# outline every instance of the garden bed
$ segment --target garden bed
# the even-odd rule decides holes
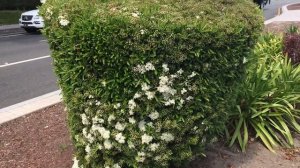
[[[0,125],[0,167],[3,168],[58,168],[70,168],[72,165],[72,159],[73,149],[66,123],[66,113],[62,104],[58,104],[53,106],[33,113],[9,122]],[[206,158],[197,159],[190,163],[189,168],[220,168],[224,167],[229,168],[236,168],[240,167],[247,168],[257,167],[272,168],[283,168],[287,167],[292,168],[299,168],[300,164],[300,136],[295,139],[296,149],[281,149],[277,150],[277,154],[272,153],[259,143],[253,140],[245,154],[237,150],[229,149],[223,145],[219,144],[209,147]]]

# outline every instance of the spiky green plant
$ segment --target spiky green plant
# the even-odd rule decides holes
[[[282,54],[282,38],[271,35],[265,35],[260,40],[255,47],[253,58],[249,62],[248,72],[247,77],[244,81],[240,89],[236,107],[230,115],[230,120],[228,130],[232,130],[234,128],[232,132],[227,131],[227,133],[230,137],[230,147],[237,141],[243,151],[245,151],[249,136],[249,130],[253,131],[256,135],[270,151],[275,152],[274,148],[280,145],[286,147],[292,147],[294,144],[292,134],[293,131],[300,132],[299,120],[300,118],[300,109],[295,109],[295,105],[300,102],[300,66],[293,66],[288,58]]]

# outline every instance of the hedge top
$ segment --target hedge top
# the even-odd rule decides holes
[[[160,28],[172,27],[175,25],[181,25],[190,28],[204,28],[208,27],[212,28],[216,31],[224,31],[227,33],[232,33],[242,28],[252,29],[254,25],[256,27],[261,26],[252,22],[255,20],[262,20],[262,18],[257,18],[259,10],[252,10],[256,7],[250,0],[221,0],[217,4],[215,1],[207,0],[129,0],[92,0],[94,1],[86,0],[83,1],[79,0],[61,0],[59,3],[54,0],[48,0],[47,3],[60,6],[54,6],[54,10],[57,9],[57,17],[63,15],[67,15],[70,21],[81,16],[88,18],[93,18],[95,22],[99,19],[103,22],[108,19],[119,18],[125,22]],[[88,8],[89,13],[83,13]]]

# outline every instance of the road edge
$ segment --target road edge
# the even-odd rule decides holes
[[[58,91],[51,92],[41,96],[18,103],[14,105],[10,106],[0,109],[0,125],[7,122],[36,111],[50,106],[58,103],[62,101],[61,90],[56,90]]]

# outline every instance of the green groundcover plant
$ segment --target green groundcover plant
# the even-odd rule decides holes
[[[228,130],[234,130],[234,132],[230,132],[231,137],[230,146],[237,140],[244,152],[248,141],[249,132],[254,131],[255,135],[261,140],[268,149],[274,152],[274,148],[280,145],[286,147],[292,147],[294,144],[292,134],[293,131],[300,132],[300,127],[299,123],[300,115],[300,110],[295,108],[296,104],[300,102],[300,66],[292,65],[290,60],[287,56],[283,55],[282,48],[282,38],[271,35],[263,35],[260,39],[255,48],[252,60],[249,61],[249,66],[247,72],[247,77],[240,89],[237,101],[237,106],[230,115],[229,119],[230,119]]]
[[[246,74],[244,62],[255,43],[261,28],[262,18],[259,11],[250,0],[222,0],[218,1],[204,0],[166,0],[160,1],[152,0],[48,0],[40,9],[46,25],[43,33],[47,36],[52,52],[53,62],[68,113],[68,123],[76,149],[76,154],[73,167],[101,168],[138,167],[148,168],[157,167],[181,167],[184,163],[196,156],[203,154],[205,145],[215,141],[218,134],[224,130],[227,119],[227,112],[232,106],[236,98],[235,89]]]

